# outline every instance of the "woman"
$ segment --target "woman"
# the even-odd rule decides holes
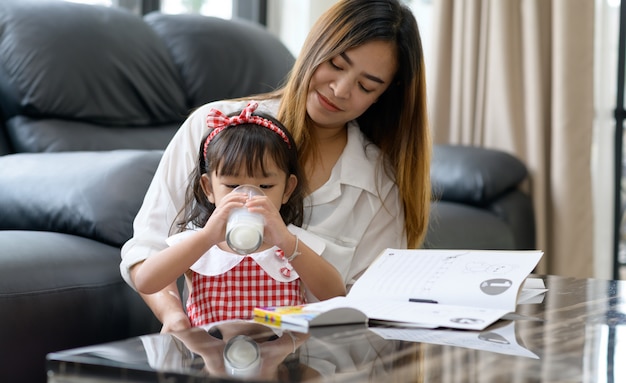
[[[245,99],[215,102],[200,107],[187,119],[166,150],[134,224],[134,237],[123,247],[121,270],[126,281],[132,286],[134,275],[145,259],[166,247],[165,240],[175,228],[185,202],[184,187],[194,167],[196,150],[206,128],[205,121],[208,111],[214,107],[227,114],[240,110],[252,99],[259,102],[258,112],[275,117],[290,130],[295,141],[308,188],[305,200],[305,217],[302,227],[309,236],[299,236],[306,249],[299,257],[301,262],[308,262],[315,268],[317,253],[335,267],[348,288],[384,248],[420,247],[427,229],[430,198],[430,166],[431,144],[427,121],[424,63],[416,20],[409,9],[396,0],[343,0],[332,6],[313,26],[284,88],[271,93]],[[172,284],[157,294],[142,295],[164,327],[161,331],[171,331],[189,327],[190,323],[182,308],[177,287]]]

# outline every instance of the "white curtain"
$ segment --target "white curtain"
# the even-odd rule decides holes
[[[526,186],[533,199],[537,231],[537,247],[545,252],[539,272],[587,278],[593,276],[593,217],[591,191],[591,145],[594,113],[593,82],[593,66],[594,0],[434,0],[432,26],[431,57],[427,58],[428,68],[430,118],[435,143],[447,143],[489,147],[509,152],[524,161],[530,171],[530,182]]]

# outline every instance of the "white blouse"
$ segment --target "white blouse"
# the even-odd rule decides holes
[[[380,150],[365,138],[354,121],[348,124],[348,140],[343,152],[332,170],[330,178],[324,185],[307,196],[304,201],[305,215],[302,228],[306,230],[305,238],[299,238],[331,263],[342,275],[348,288],[376,257],[386,248],[405,248],[404,214],[397,187],[378,164]],[[227,114],[242,110],[249,101],[220,101],[207,104],[195,110],[178,131],[166,149],[134,222],[134,235],[122,248],[120,269],[123,277],[130,286],[134,288],[129,273],[130,267],[168,246],[166,240],[177,229],[173,223],[184,203],[186,186],[190,175],[197,165],[199,146],[206,129],[205,118],[210,108],[216,108]],[[279,100],[260,100],[257,112],[273,116],[277,115]]]

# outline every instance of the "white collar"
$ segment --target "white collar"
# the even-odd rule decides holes
[[[311,205],[320,205],[336,199],[342,194],[342,185],[348,185],[365,191],[373,195],[385,195],[394,184],[385,173],[380,161],[381,151],[376,145],[369,141],[361,131],[356,121],[350,121],[347,126],[347,143],[342,153],[333,168],[329,179],[326,183],[316,190],[308,197]]]
[[[210,250],[203,255],[189,268],[197,273],[208,276],[215,276],[223,274],[230,270],[237,265],[247,257],[251,257],[264,271],[274,279],[280,282],[289,282],[299,278],[298,274],[286,260],[276,255],[277,247],[273,247],[267,250],[247,255],[241,255],[222,250],[217,246],[213,246]],[[197,230],[188,230],[171,236],[167,239],[167,243],[171,246],[194,234]]]

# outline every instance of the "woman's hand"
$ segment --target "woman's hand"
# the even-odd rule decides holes
[[[179,331],[191,328],[191,324],[189,319],[186,313],[182,311],[172,311],[164,314],[163,318],[161,333],[165,333]]]

